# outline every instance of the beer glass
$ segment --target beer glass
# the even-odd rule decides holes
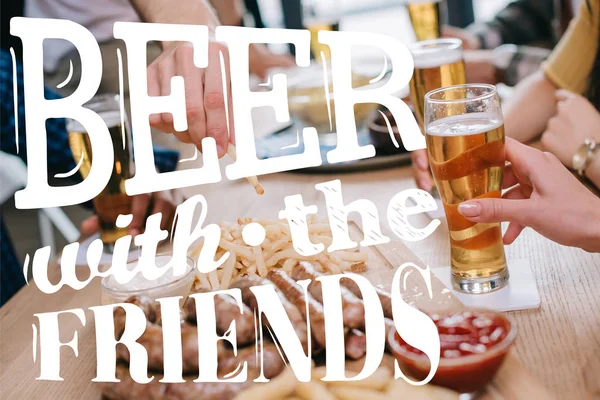
[[[321,51],[327,61],[332,57],[328,46],[320,43],[318,40],[318,31],[339,31],[341,10],[342,5],[340,0],[302,0],[303,10],[303,23],[306,29],[310,30],[311,38],[311,51],[314,58],[318,62],[322,62]]]
[[[439,38],[441,34],[440,29],[446,18],[446,5],[445,0],[408,0],[406,5],[415,34],[418,41],[429,40]]]
[[[119,228],[115,225],[117,217],[121,214],[131,214],[131,198],[125,193],[125,181],[133,176],[133,170],[130,133],[126,115],[123,116],[124,125],[122,125],[119,96],[114,94],[106,94],[96,96],[83,106],[92,110],[100,116],[108,128],[113,145],[114,155],[114,162],[112,174],[106,187],[93,201],[96,212],[100,222],[101,238],[108,251],[120,237],[127,235],[127,228]],[[76,164],[81,162],[79,172],[84,180],[89,174],[93,157],[92,149],[89,137],[85,129],[77,120],[68,119],[67,124],[69,143]]]
[[[447,86],[457,85],[466,83],[465,65],[463,58],[462,40],[456,39],[436,39],[418,42],[410,46],[410,50],[414,61],[414,73],[410,83],[411,96],[413,101],[417,117],[422,128],[424,123],[424,98],[426,93],[432,90]]]
[[[505,164],[505,140],[503,118],[499,97],[494,86],[483,84],[469,84],[441,88],[429,92],[425,97],[425,127],[427,148],[431,168],[436,185],[440,193],[448,223],[450,237],[452,281],[455,289],[468,293],[487,293],[505,286],[509,278],[502,240],[502,231],[499,223],[474,223],[464,218],[458,211],[458,205],[467,200],[487,198],[500,198]]]

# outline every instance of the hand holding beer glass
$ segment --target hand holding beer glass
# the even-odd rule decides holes
[[[505,286],[509,278],[502,240],[502,231],[499,223],[478,223],[469,221],[458,212],[458,205],[469,199],[500,198],[505,164],[505,141],[503,117],[499,98],[495,86],[483,84],[470,84],[440,88],[427,93],[425,100],[424,124],[430,165],[436,185],[440,193],[448,223],[451,246],[451,258],[452,280],[455,289],[468,293],[487,293]]]
[[[133,176],[133,163],[131,147],[131,140],[127,117],[123,116],[124,125],[122,123],[119,99],[118,95],[113,94],[97,95],[83,106],[97,113],[103,120],[107,126],[112,140],[114,153],[114,162],[112,174],[106,187],[93,201],[94,207],[100,223],[101,239],[107,250],[111,250],[116,240],[128,234],[128,228],[120,228],[116,226],[116,220],[119,214],[132,214],[132,198],[125,193],[125,181]],[[79,171],[84,180],[90,172],[93,154],[89,137],[83,126],[77,120],[67,120],[67,127],[70,147],[75,161],[80,166]]]

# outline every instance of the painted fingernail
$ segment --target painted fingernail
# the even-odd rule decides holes
[[[431,189],[431,185],[429,181],[425,179],[420,179],[418,182],[418,186],[423,190],[430,191]]]
[[[429,167],[427,159],[423,156],[418,156],[416,159],[416,160],[418,167],[424,170],[427,170]]]
[[[459,213],[464,216],[467,217],[478,217],[481,213],[481,206],[479,203],[475,202],[472,202],[468,203],[463,203],[459,204],[458,209]]]

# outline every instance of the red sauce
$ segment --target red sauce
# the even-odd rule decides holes
[[[508,333],[505,320],[500,315],[493,313],[483,313],[475,311],[462,311],[457,313],[444,316],[434,314],[430,315],[436,326],[440,337],[440,345],[441,347],[440,358],[454,358],[483,353],[504,340]],[[404,342],[405,341],[397,335],[398,343],[408,351],[417,354],[423,354],[420,350],[416,349]]]
[[[437,327],[440,338],[440,362],[432,383],[456,390],[460,393],[471,393],[482,389],[491,381],[502,363],[515,337],[515,332],[509,319],[500,314],[489,311],[463,310],[463,311],[442,315],[430,314],[431,318]],[[429,372],[430,366],[429,359],[419,350],[407,344],[396,332],[392,331],[389,339],[392,352],[399,362],[403,370],[418,379],[424,379]]]

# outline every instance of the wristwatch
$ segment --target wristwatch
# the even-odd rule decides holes
[[[592,139],[586,139],[573,156],[572,161],[572,165],[573,169],[577,171],[580,176],[584,176],[585,171],[592,161],[594,156],[594,152],[600,147],[596,141]]]

